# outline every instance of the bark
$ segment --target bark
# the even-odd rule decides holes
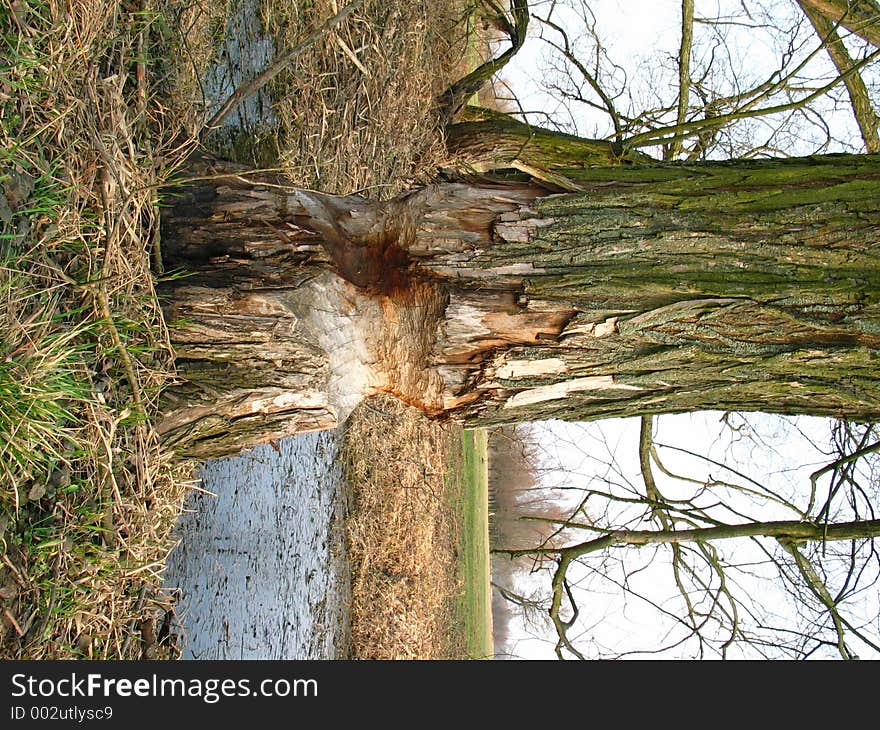
[[[460,160],[467,171],[482,173],[511,169],[519,171],[565,191],[577,191],[582,189],[579,180],[583,169],[653,162],[651,158],[637,151],[625,150],[621,146],[606,140],[586,139],[525,124],[508,115],[492,111],[469,107],[463,121],[446,126],[447,146],[451,153]]]
[[[185,321],[174,333],[183,384],[173,395],[161,430],[184,454],[215,456],[282,435],[338,425],[363,396],[390,392],[430,413],[477,425],[549,418],[585,419],[713,408],[819,414],[870,420],[880,416],[880,301],[878,250],[880,158],[868,155],[784,160],[574,169],[581,192],[559,195],[529,182],[439,184],[380,205],[357,197],[336,198],[285,188],[278,180],[245,178],[225,164],[191,185],[165,217],[164,243],[173,263],[192,274],[167,286],[169,321]]]
[[[518,303],[574,312],[558,335],[532,347],[511,347],[488,358],[473,387],[484,392],[476,418],[487,421],[557,417],[576,419],[713,408],[808,413],[870,419],[877,415],[878,216],[875,157],[832,157],[820,159],[593,171],[594,185],[580,195],[548,197],[495,228],[506,244],[485,250],[470,264],[491,272],[494,267],[528,262],[534,269],[524,278]]]
[[[334,197],[288,188],[280,178],[248,174],[244,167],[200,158],[189,167],[191,180],[173,193],[163,219],[165,265],[185,274],[164,284],[165,313],[172,330],[181,385],[167,392],[159,431],[183,455],[205,458],[233,453],[262,442],[302,432],[338,427],[366,393],[431,391],[430,372],[421,378],[418,345],[443,303],[430,286],[408,271],[408,257],[396,242],[406,236],[406,201],[378,205],[357,197]],[[388,358],[395,363],[390,369],[382,364]]]
[[[869,540],[880,535],[880,520],[866,520],[827,525],[793,521],[753,522],[683,530],[623,530],[609,533],[589,541],[562,548],[536,548],[524,550],[495,550],[495,554],[503,554],[513,558],[526,556],[549,555],[558,556],[567,563],[589,554],[614,546],[676,545],[684,543],[713,541],[746,537],[772,537],[783,543],[797,544],[810,541],[822,541],[827,542],[864,539]]]

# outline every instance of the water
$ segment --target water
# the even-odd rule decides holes
[[[202,488],[217,495],[192,492],[176,528],[180,544],[172,551],[166,568],[165,589],[179,593],[176,615],[183,659],[326,659],[344,656],[347,639],[348,572],[345,561],[342,527],[345,484],[337,458],[342,438],[336,431],[302,435],[277,442],[277,451],[269,444],[237,457],[207,462],[201,470]]]
[[[265,33],[261,25],[259,0],[232,0],[227,17],[224,38],[217,51],[215,62],[207,69],[202,85],[206,106],[206,119],[210,119],[231,94],[252,80],[270,65],[276,53],[273,37]],[[267,87],[262,88],[241,100],[221,124],[220,128],[212,131],[205,140],[208,147],[221,157],[253,164],[261,162],[257,158],[270,153],[263,150],[266,139],[271,139],[278,123]]]

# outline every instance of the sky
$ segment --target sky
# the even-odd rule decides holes
[[[656,422],[656,441],[705,453],[717,459],[732,459],[741,469],[776,490],[802,492],[811,471],[829,460],[822,450],[828,443],[829,423],[828,419],[785,419],[757,414],[750,417],[748,427],[765,448],[756,447],[755,442],[725,428],[718,412],[659,417]],[[643,96],[654,93],[668,101],[675,98],[675,78],[671,62],[664,72],[662,58],[670,61],[677,55],[680,31],[680,0],[591,0],[590,5],[607,50],[628,80],[627,88],[638,89]],[[534,427],[544,453],[542,483],[547,486],[596,483],[604,474],[621,484],[641,485],[637,457],[639,419],[615,419],[586,425],[549,421]],[[635,597],[626,598],[611,582],[583,572],[584,582],[591,578],[590,589],[579,594],[587,642],[615,653],[653,644],[670,626],[658,624],[657,612]],[[546,47],[537,37],[540,25],[532,20],[528,41],[501,75],[525,110],[551,113],[583,136],[603,136],[610,132],[607,116],[582,108],[569,114],[558,99],[540,87],[551,75],[544,54]],[[773,63],[775,40],[772,30],[743,32],[739,27],[729,26],[728,47],[731,58],[756,80]],[[550,628],[514,626],[514,656],[526,658],[554,658],[555,635]],[[838,141],[822,151],[858,149],[857,131],[849,114],[823,111],[820,125],[827,124]],[[705,480],[718,469],[669,448],[660,450],[664,463],[670,470]],[[656,566],[641,570],[629,587],[652,595],[661,586],[669,587],[669,569]],[[696,15],[714,15],[718,9],[738,11],[743,4],[728,0],[696,1]],[[554,2],[554,20],[576,38],[580,18]],[[785,138],[794,154],[815,152],[817,128],[806,130],[801,141]],[[767,604],[782,614],[791,609],[786,595],[770,591],[765,594]],[[792,513],[764,504],[766,519],[792,519]],[[545,572],[522,587],[544,590],[550,582]],[[818,54],[810,67],[820,73],[831,68]],[[697,41],[693,56],[711,52],[713,45]],[[531,2],[533,12],[545,13],[551,2]],[[757,576],[754,590],[763,591],[773,583]],[[747,134],[765,134],[765,121],[750,127]],[[662,488],[668,498],[679,488],[667,480]],[[688,655],[685,650],[677,649],[661,656],[669,659]]]
[[[608,56],[618,67],[608,88],[623,92],[616,100],[619,112],[627,110],[627,96],[634,94],[635,107],[642,111],[650,102],[658,99],[674,104],[678,88],[674,61],[678,53],[681,17],[680,0],[591,0],[588,4],[596,20],[596,29]],[[692,60],[692,77],[698,77],[703,60],[721,58],[737,71],[736,79],[724,78],[714,71],[707,81],[732,93],[765,80],[785,47],[784,38],[758,11],[765,6],[773,10],[772,18],[784,23],[802,22],[799,40],[794,46],[794,58],[805,59],[816,47],[813,28],[804,22],[792,0],[696,0],[695,18],[723,18],[728,22],[712,29],[705,23],[696,23]],[[548,46],[538,38],[542,34],[559,43],[560,36],[533,18],[530,22],[527,42],[499,75],[517,97],[524,111],[549,112],[568,126],[575,125],[580,136],[606,136],[611,130],[607,115],[595,111],[582,104],[567,104],[541,87],[554,76],[548,58]],[[859,151],[858,131],[849,113],[832,113],[828,103],[816,106],[820,114],[795,134],[782,136],[776,140],[790,155],[815,153],[826,124],[831,124],[834,141],[826,151]],[[590,63],[594,46],[584,40],[582,15],[567,6],[578,6],[578,0],[531,0],[532,14],[545,16],[552,9],[551,19],[566,30],[581,59]],[[800,75],[791,80],[806,87],[812,79],[835,72],[824,50],[812,56]],[[760,139],[779,116],[752,122],[744,133]],[[746,28],[740,23],[744,6],[752,12],[757,28]],[[866,78],[877,82],[877,73],[870,72]],[[541,117],[532,118],[542,124]],[[859,44],[850,44],[853,51]]]
[[[810,474],[830,460],[830,419],[811,417],[786,418],[764,414],[732,415],[729,421],[740,430],[734,431],[725,424],[722,412],[700,412],[655,417],[654,440],[664,465],[670,472],[703,481],[715,479],[748,484],[727,470],[676,449],[691,451],[727,465],[780,494],[791,495],[798,504],[805,504]],[[609,654],[653,647],[673,625],[636,594],[648,596],[673,610],[676,592],[667,560],[654,560],[652,548],[631,549],[627,557],[627,567],[642,566],[628,582],[633,593],[627,596],[612,581],[623,580],[617,561],[608,562],[603,577],[585,569],[580,573],[584,591],[579,595],[582,625],[589,627],[582,638]],[[632,418],[580,423],[548,421],[532,425],[540,448],[541,486],[603,489],[619,495],[644,491],[638,460],[640,419]],[[517,625],[512,653],[521,658],[554,659],[555,634],[550,627]],[[748,499],[714,490],[743,513],[762,520],[797,519],[796,515],[766,499]],[[790,610],[788,593],[779,590],[775,571],[753,570],[764,578],[754,580],[754,592],[761,592],[763,602],[781,615]],[[655,466],[654,473],[661,493],[668,499],[683,499],[693,493],[695,487],[666,478]],[[759,562],[764,556],[758,552],[748,556],[741,551],[756,549],[747,541],[718,543],[724,556],[736,546],[738,559]],[[521,589],[546,594],[550,576],[544,571],[519,584]],[[693,644],[658,654],[656,658],[679,658],[692,656]],[[583,492],[568,492],[562,500],[575,507]],[[738,515],[724,514],[729,523],[746,521]],[[586,509],[589,514],[602,503],[597,499]],[[589,535],[581,534],[574,542],[588,539]],[[616,519],[626,519],[622,510]]]

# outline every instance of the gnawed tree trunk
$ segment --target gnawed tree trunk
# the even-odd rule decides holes
[[[171,262],[193,273],[167,285],[168,308],[181,374],[187,382],[171,394],[161,429],[183,454],[213,457],[283,435],[337,426],[365,395],[390,392],[430,413],[477,425],[548,418],[583,419],[716,408],[874,418],[880,417],[880,260],[880,157],[829,156],[793,160],[579,169],[581,192],[554,195],[531,183],[439,184],[380,205],[357,197],[336,198],[283,187],[278,180],[247,178],[224,162],[192,184],[165,217],[164,243]]]

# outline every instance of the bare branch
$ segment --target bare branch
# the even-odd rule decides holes
[[[860,74],[845,75],[844,81],[849,95],[853,113],[860,130],[867,152],[872,153],[880,151],[880,136],[878,136],[878,124],[880,120],[874,110],[868,91]],[[823,41],[830,57],[841,76],[854,65],[847,49],[837,32],[835,24],[804,0],[798,0],[800,6]]]
[[[880,57],[880,48],[856,63],[848,70],[804,97],[787,103],[777,104],[761,108],[753,108],[755,100],[737,110],[706,119],[698,120],[680,125],[673,125],[635,135],[626,141],[628,147],[641,147],[667,143],[677,136],[691,137],[709,128],[719,127],[737,120],[772,115],[800,108],[821,97],[843,81]]]
[[[511,0],[512,21],[493,0],[483,0],[483,3],[493,11],[493,17],[499,28],[507,34],[511,43],[510,47],[499,56],[484,63],[453,84],[438,97],[437,104],[440,118],[450,122],[464,107],[471,96],[479,91],[483,84],[500,71],[520,49],[525,42],[529,19],[528,0]]]
[[[875,46],[880,47],[880,6],[873,0],[797,0],[804,9],[809,8],[834,23],[841,25]]]
[[[827,589],[824,582],[818,575],[809,560],[800,552],[795,544],[789,540],[779,538],[779,544],[792,556],[799,571],[809,587],[825,606],[834,624],[837,637],[837,648],[843,659],[853,659],[857,658],[846,645],[845,636],[845,629],[837,608],[836,604]]]
[[[682,27],[678,61],[679,73],[679,85],[678,102],[676,118],[676,126],[685,125],[689,104],[689,95],[691,82],[690,75],[690,64],[693,40],[694,4],[693,0],[682,0]],[[683,139],[677,135],[670,144],[666,152],[665,159],[674,160],[681,152]]]
[[[807,522],[791,521],[774,521],[745,523],[676,531],[651,531],[627,530],[617,531],[584,543],[562,548],[544,548],[529,550],[495,550],[496,553],[517,557],[529,555],[554,555],[575,558],[614,546],[623,545],[641,546],[645,545],[696,542],[757,536],[783,538],[799,542],[805,541],[866,539],[880,536],[880,520],[841,522],[827,527]]]
[[[664,501],[657,487],[651,468],[651,452],[653,448],[652,435],[653,418],[649,416],[642,416],[640,430],[639,457],[642,476],[645,485],[647,500],[654,518],[659,520],[664,530],[670,530],[670,523],[668,517],[664,512],[662,508]]]
[[[614,129],[614,137],[617,142],[622,142],[622,131],[621,118],[616,109],[613,101],[603,88],[597,79],[575,55],[572,50],[568,35],[563,28],[548,19],[532,16],[538,21],[559,33],[563,41],[563,47],[553,42],[545,39],[548,44],[562,54],[578,71],[589,85],[602,101],[602,105],[593,105],[609,114]],[[583,98],[584,103],[592,103]]]
[[[285,69],[294,59],[318,40],[326,33],[336,27],[363,4],[365,0],[353,0],[309,35],[300,43],[277,58],[270,66],[251,81],[243,86],[235,90],[205,125],[202,131],[208,131],[219,127],[222,123],[241,101],[255,93]]]

